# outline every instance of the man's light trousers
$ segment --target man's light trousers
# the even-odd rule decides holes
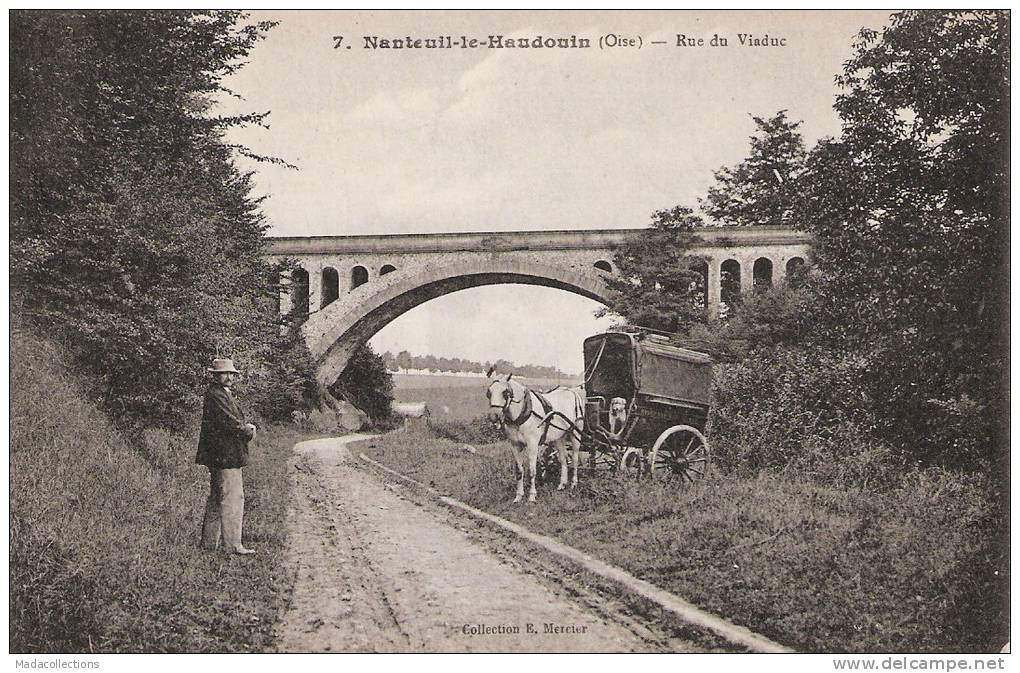
[[[240,549],[244,504],[242,473],[241,468],[231,469],[222,469],[210,468],[210,493],[207,500],[202,529],[202,543],[205,548],[212,549],[218,548],[222,539],[225,548],[229,551]]]

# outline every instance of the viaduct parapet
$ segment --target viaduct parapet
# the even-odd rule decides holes
[[[349,236],[271,237],[269,258],[295,260],[299,267],[286,282],[291,287],[281,297],[281,312],[288,312],[296,305],[310,314],[302,328],[311,353],[319,361],[319,381],[329,384],[340,374],[354,351],[395,318],[426,301],[458,290],[490,284],[517,283],[555,287],[608,303],[604,277],[615,272],[613,260],[616,249],[641,230],[625,229],[535,231]],[[696,231],[697,243],[691,251],[707,263],[707,303],[711,314],[718,316],[725,288],[735,292],[783,282],[788,270],[808,260],[811,235],[788,228],[757,227],[753,228],[704,228]]]

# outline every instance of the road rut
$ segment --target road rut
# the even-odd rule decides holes
[[[354,436],[313,441],[297,444],[292,467],[293,496],[288,521],[290,532],[285,562],[296,574],[292,599],[277,627],[277,649],[286,652],[659,652],[661,647],[633,626],[611,619],[589,601],[580,603],[521,568],[528,563],[507,563],[468,534],[470,525],[422,507],[401,496],[397,488],[353,466],[345,444],[364,437]]]

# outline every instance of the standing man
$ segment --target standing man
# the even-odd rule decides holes
[[[248,442],[255,438],[256,428],[246,418],[233,396],[231,387],[239,374],[231,359],[216,358],[208,371],[213,378],[205,394],[202,421],[196,463],[207,466],[210,472],[210,493],[207,500],[202,529],[202,546],[208,549],[218,549],[222,538],[226,552],[243,555],[253,554],[254,550],[243,547],[241,540],[244,500],[241,469],[248,463]]]

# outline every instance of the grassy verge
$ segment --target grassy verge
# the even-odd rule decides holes
[[[477,454],[466,453],[459,444],[422,433],[393,434],[362,446],[367,455],[471,504],[560,539],[791,647],[805,651],[848,652],[913,651],[997,651],[1008,638],[1008,555],[998,536],[1005,528],[1000,514],[989,504],[985,485],[977,478],[932,471],[907,473],[882,492],[825,487],[797,475],[762,474],[753,478],[716,475],[702,487],[683,490],[662,483],[625,481],[604,477],[583,480],[576,492],[556,492],[551,485],[541,488],[537,505],[511,505],[514,485],[507,449],[501,444],[480,447]]]
[[[258,651],[272,646],[272,628],[292,582],[281,567],[288,488],[286,466],[292,444],[300,438],[285,429],[266,429],[252,448],[252,463],[245,471],[246,513],[244,540],[259,551],[254,557],[238,557],[198,549],[199,527],[208,487],[208,471],[193,463],[195,447],[193,432],[179,438],[156,432],[128,440],[81,395],[77,381],[60,366],[65,360],[59,349],[30,334],[14,332],[11,345],[10,534],[10,648],[12,652],[163,652]]]

